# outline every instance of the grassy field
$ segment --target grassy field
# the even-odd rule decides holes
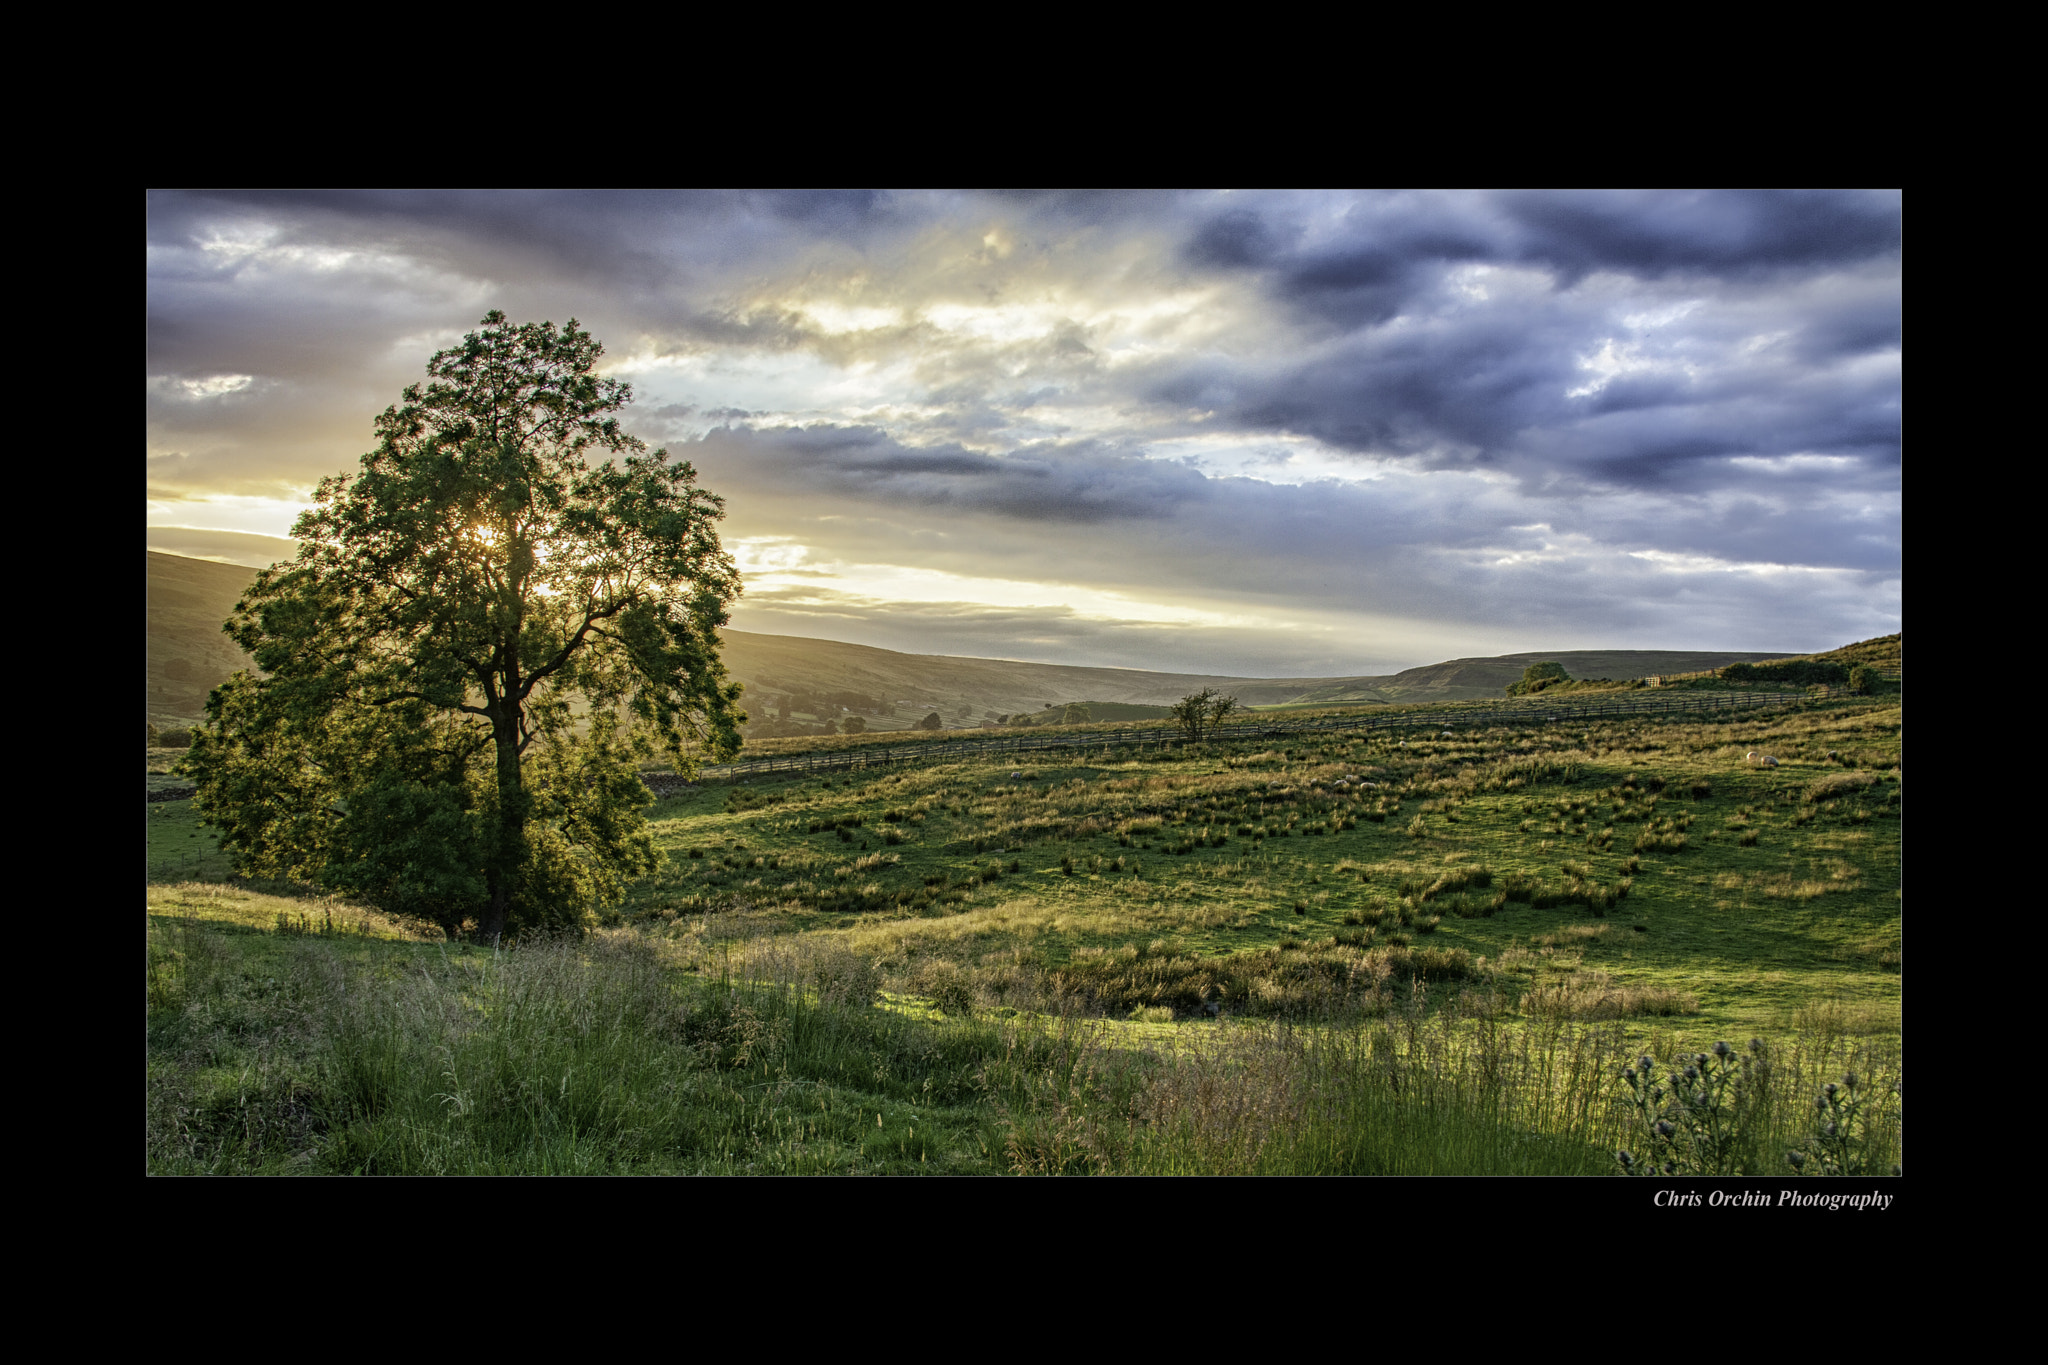
[[[1166,749],[1101,748],[1055,765],[957,764],[701,788],[658,803],[650,814],[669,860],[580,944],[536,944],[497,954],[437,941],[371,912],[229,887],[219,853],[185,801],[150,806],[151,1168],[161,1170],[374,1170],[1613,1172],[1615,1147],[1639,1143],[1619,1067],[1760,1039],[1762,1063],[1729,1168],[1775,1172],[1812,1127],[1812,1095],[1847,1068],[1880,1091],[1868,1160],[1898,1160],[1896,1083],[1901,1032],[1899,701],[1822,704],[1707,724],[1694,719]]]

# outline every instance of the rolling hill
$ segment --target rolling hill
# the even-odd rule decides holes
[[[794,706],[800,715],[847,708],[872,715],[871,728],[903,726],[936,709],[951,727],[978,726],[985,715],[1035,711],[1069,701],[1160,707],[1209,686],[1236,697],[1245,705],[1430,702],[1498,697],[1535,660],[1556,660],[1574,677],[1626,678],[1715,668],[1730,663],[1794,657],[1783,653],[1648,651],[1554,651],[1451,660],[1383,676],[1272,678],[1190,674],[913,654],[848,643],[729,630],[724,633],[726,667],[748,690],[748,708],[759,720],[770,706]],[[146,700],[151,722],[188,722],[202,716],[207,690],[250,662],[219,627],[255,574],[252,569],[147,551]]]

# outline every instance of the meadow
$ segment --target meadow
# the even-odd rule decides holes
[[[238,885],[186,800],[150,805],[150,1168],[168,1171],[381,1171],[1617,1173],[1616,1149],[1656,1150],[1686,1168],[1781,1173],[1789,1149],[1882,1171],[1899,1161],[1901,711],[1895,696],[1721,716],[1323,736],[1203,746],[1122,746],[1105,726],[1101,746],[1025,767],[960,762],[702,786],[658,802],[649,813],[668,861],[581,938],[494,951],[287,888]],[[1650,1136],[1623,1069],[1644,1055],[1719,1076],[1740,1064],[1742,1085],[1684,1153]],[[1854,1152],[1817,1146],[1815,1097],[1852,1072]]]

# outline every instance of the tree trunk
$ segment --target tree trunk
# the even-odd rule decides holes
[[[483,940],[495,946],[500,942],[507,926],[511,898],[517,886],[525,852],[526,801],[518,742],[518,710],[512,702],[501,702],[493,721],[498,799],[498,842],[486,877],[491,894],[480,933]]]

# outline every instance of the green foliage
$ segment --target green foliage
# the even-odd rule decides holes
[[[1857,664],[1850,667],[1848,677],[1848,685],[1852,691],[1861,694],[1869,694],[1881,680],[1877,668],[1867,664]]]
[[[1090,708],[1086,705],[1078,703],[1070,703],[1064,709],[1061,720],[1061,724],[1082,724],[1089,723],[1091,719]]]
[[[1550,661],[1532,663],[1525,669],[1522,678],[1506,687],[1505,692],[1511,696],[1529,695],[1541,692],[1551,685],[1568,680],[1568,674],[1562,664]]]
[[[1730,682],[1786,685],[1791,686],[1848,686],[1851,680],[1849,665],[1809,659],[1792,659],[1759,663],[1739,663],[1727,665],[1719,671],[1719,678]]]
[[[938,731],[943,729],[943,719],[937,711],[932,711],[916,724],[918,729],[928,731]]]
[[[865,720],[861,716],[853,715],[845,718],[842,724],[843,732],[848,735],[856,735],[864,733],[866,726]]]
[[[330,477],[293,530],[300,555],[259,575],[225,628],[259,666],[215,689],[189,761],[203,807],[243,872],[326,884],[455,927],[474,917],[484,935],[575,926],[657,862],[642,813],[650,798],[633,765],[660,750],[687,777],[703,756],[729,757],[739,750],[738,686],[725,680],[716,638],[740,581],[714,530],[723,502],[695,487],[695,471],[623,432],[614,413],[631,399],[628,386],[594,374],[602,348],[574,323],[513,325],[495,311],[456,348],[433,356],[426,386],[413,385],[375,421],[380,440],[354,480]]]
[[[182,748],[189,748],[193,741],[191,731],[181,727],[173,727],[158,731],[152,726],[152,744],[157,747]]]

